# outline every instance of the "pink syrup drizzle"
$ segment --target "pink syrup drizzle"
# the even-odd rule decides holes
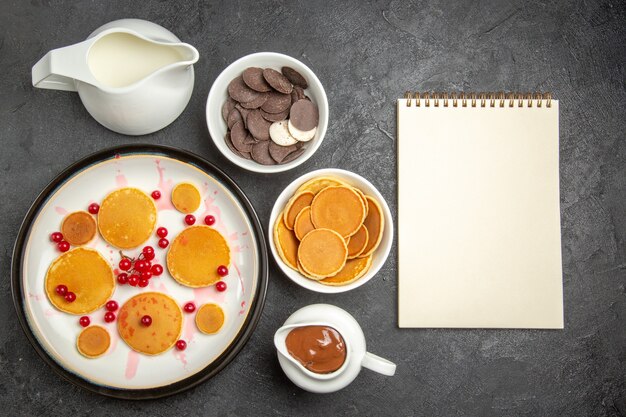
[[[35,301],[39,302],[43,300],[44,298],[43,294],[35,294],[28,292],[29,298],[33,298]]]
[[[245,307],[246,303],[245,300],[241,302],[241,310],[239,311],[239,315],[241,315],[245,313]]]
[[[54,208],[57,214],[64,216],[68,214],[68,210],[62,207],[57,206]]]
[[[176,359],[180,361],[183,365],[183,367],[185,370],[187,365],[186,354],[182,351],[180,351],[175,348],[177,347],[174,347],[173,353]]]
[[[158,183],[157,188],[161,193],[161,198],[155,201],[158,210],[175,210],[171,202],[171,192],[173,188],[173,179],[165,179],[165,168],[161,166],[161,162],[159,159],[155,159],[156,167],[158,173],[159,179]]]
[[[130,350],[127,357],[127,362],[125,370],[125,375],[126,379],[132,379],[135,377],[138,367],[140,359],[140,355],[136,351]]]
[[[45,312],[45,316],[48,317],[52,317],[58,315],[58,312],[56,310],[52,309],[47,309]]]
[[[128,181],[125,175],[120,172],[122,171],[118,170],[118,173],[115,178],[116,183],[117,187],[123,188],[128,186]]]

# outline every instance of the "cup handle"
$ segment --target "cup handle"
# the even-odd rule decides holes
[[[394,376],[396,369],[396,364],[393,363],[385,359],[371,353],[366,352],[363,358],[362,362],[362,366],[378,373],[388,376]]]

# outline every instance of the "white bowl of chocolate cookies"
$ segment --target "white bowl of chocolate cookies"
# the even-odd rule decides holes
[[[218,76],[209,92],[206,109],[207,124],[211,138],[224,156],[237,165],[251,171],[266,173],[282,172],[300,165],[312,156],[320,145],[325,135],[328,123],[328,103],[325,91],[320,81],[308,67],[296,59],[279,53],[262,52],[245,56],[232,63]]]

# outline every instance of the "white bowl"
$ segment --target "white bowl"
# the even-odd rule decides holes
[[[258,52],[238,59],[221,72],[211,87],[207,100],[206,111],[208,130],[213,141],[222,154],[233,163],[247,170],[264,173],[274,173],[286,171],[296,167],[303,163],[311,157],[322,143],[327,129],[328,123],[329,108],[326,93],[321,83],[315,74],[305,65],[296,59],[286,55],[270,52]],[[224,140],[227,129],[227,125],[221,114],[222,107],[228,96],[227,88],[231,80],[242,74],[245,69],[249,67],[272,68],[280,71],[283,66],[290,66],[305,77],[308,83],[308,88],[304,91],[319,108],[319,122],[315,137],[305,145],[305,152],[295,160],[281,165],[262,165],[254,161],[246,159],[234,154],[227,146]]]
[[[393,241],[393,222],[390,210],[385,200],[378,190],[366,179],[354,173],[339,169],[320,169],[306,174],[296,179],[284,189],[277,199],[271,212],[268,230],[271,251],[279,267],[292,281],[301,286],[310,290],[321,293],[342,293],[361,286],[374,277],[384,264],[390,252]],[[380,204],[383,212],[385,224],[382,239],[379,246],[374,253],[370,269],[364,276],[352,283],[342,286],[328,286],[305,277],[285,264],[276,251],[273,229],[276,219],[298,187],[311,178],[329,176],[336,177],[361,190],[367,195],[374,197]]]

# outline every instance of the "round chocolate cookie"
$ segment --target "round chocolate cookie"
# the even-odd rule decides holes
[[[243,80],[247,86],[256,91],[261,92],[268,92],[272,90],[272,87],[268,84],[263,75],[263,69],[255,67],[249,67],[244,71],[242,76]]]
[[[261,114],[259,110],[254,110],[249,113],[247,118],[248,128],[251,134],[257,139],[262,141],[266,141],[270,139],[269,128],[270,130],[271,123],[264,119]]]
[[[290,67],[284,66],[286,67],[282,67],[281,71],[284,76],[295,86],[299,86],[305,89],[309,86],[305,78],[298,72],[294,69]]]
[[[275,70],[270,68],[263,69],[263,76],[269,85],[276,90],[281,93],[286,94],[290,94],[293,88],[292,84],[284,75],[279,72]]]
[[[270,156],[269,149],[270,141],[261,141],[253,146],[251,154],[253,160],[263,165],[272,165],[276,164],[275,160]]]
[[[273,92],[268,93],[268,97],[264,104],[261,107],[261,109],[268,113],[280,113],[286,110],[288,110],[291,104],[291,94],[283,94],[275,91],[271,91]]]
[[[303,131],[309,131],[318,125],[319,118],[318,109],[316,105],[310,101],[303,99],[304,100],[299,100],[291,106],[290,115],[290,120],[294,127]]]
[[[235,78],[229,83],[228,90],[230,97],[239,102],[250,102],[258,98],[258,96],[263,94],[250,88],[244,83],[242,76],[240,76]]]

